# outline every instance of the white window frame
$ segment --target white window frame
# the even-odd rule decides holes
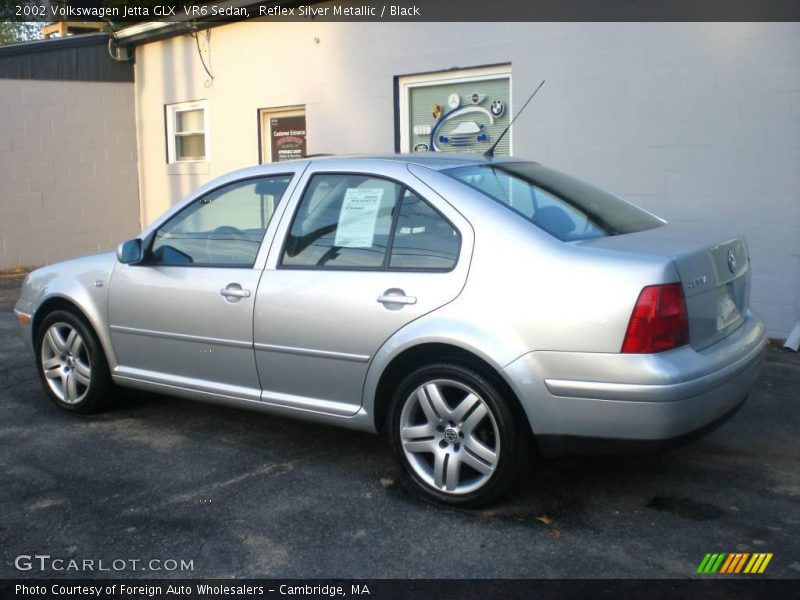
[[[166,105],[166,131],[167,137],[168,159],[168,164],[202,163],[206,163],[210,162],[210,124],[208,103],[206,99],[197,101],[187,102]],[[176,142],[177,131],[176,131],[177,113],[203,109],[204,139],[204,156],[202,159],[180,160],[177,155]],[[199,131],[191,133],[201,133]]]
[[[457,69],[413,75],[400,76],[398,80],[399,92],[399,117],[400,139],[400,151],[406,153],[411,152],[411,140],[409,134],[409,108],[410,92],[412,88],[438,85],[448,83],[462,83],[504,78],[509,78],[509,99],[508,114],[513,118],[512,100],[513,96],[513,81],[511,64],[494,66]],[[509,155],[513,157],[513,126],[507,134],[509,142]]]

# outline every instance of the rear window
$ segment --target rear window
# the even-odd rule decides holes
[[[641,209],[611,194],[574,178],[535,163],[500,163],[496,164],[475,165],[444,170],[446,174],[486,195],[562,241],[576,241],[635,232],[657,227],[663,224],[661,220]]]

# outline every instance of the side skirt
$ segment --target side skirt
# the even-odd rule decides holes
[[[214,404],[299,419],[372,433],[376,433],[373,424],[371,416],[362,408],[352,415],[337,414],[306,408],[270,402],[268,398],[257,399],[259,392],[252,390],[247,397],[199,390],[166,383],[150,381],[113,372],[112,377],[115,383],[123,387]]]

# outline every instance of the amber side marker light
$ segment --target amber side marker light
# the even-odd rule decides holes
[[[27,314],[23,313],[17,313],[18,321],[23,324],[30,324],[31,322],[31,316]]]

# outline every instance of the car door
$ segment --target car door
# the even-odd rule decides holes
[[[118,364],[114,377],[221,395],[259,399],[260,389],[253,353],[252,323],[255,295],[267,250],[259,264],[257,258],[271,220],[294,174],[289,172],[237,180],[202,194],[149,233],[144,262],[133,265],[118,264],[113,274],[109,291],[109,319],[112,343]]]
[[[263,389],[262,400],[276,405],[345,416],[356,413],[361,406],[362,390],[369,362],[384,342],[407,323],[453,300],[463,288],[471,254],[472,233],[468,223],[446,202],[409,173],[403,162],[354,160],[312,164],[305,173],[284,216],[259,286],[254,319],[254,342],[257,366]]]

